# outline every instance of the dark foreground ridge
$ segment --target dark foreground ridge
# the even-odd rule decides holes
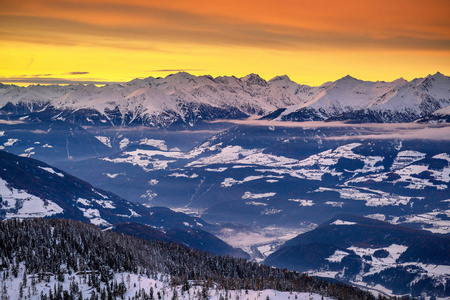
[[[242,259],[225,256],[217,256],[174,243],[152,242],[109,231],[101,231],[98,227],[73,220],[55,219],[37,219],[19,220],[0,221],[0,251],[1,267],[4,275],[18,276],[19,266],[23,263],[28,274],[52,274],[56,276],[63,273],[90,271],[92,278],[93,289],[98,281],[108,282],[115,272],[130,272],[144,276],[155,276],[157,272],[171,275],[173,285],[180,285],[189,280],[213,282],[222,288],[230,290],[241,290],[250,289],[255,290],[272,289],[283,291],[313,292],[336,299],[376,299],[371,294],[351,286],[339,283],[332,283],[295,272],[270,267]]]

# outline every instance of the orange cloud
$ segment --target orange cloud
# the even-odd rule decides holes
[[[145,70],[174,70],[183,69],[210,70],[212,75],[235,74],[257,72],[269,77],[286,73],[298,81],[319,83],[350,73],[361,78],[391,79],[395,76],[413,76],[410,71],[433,73],[438,71],[450,73],[450,2],[443,0],[344,0],[337,1],[319,0],[239,0],[215,1],[193,0],[189,1],[173,0],[40,0],[20,1],[0,0],[0,55],[8,63],[3,65],[4,76],[12,76],[26,71],[31,73],[62,73],[62,68],[69,69],[81,67],[91,70],[96,78],[119,81],[148,75]],[[32,57],[34,62],[28,71],[25,67]]]
[[[359,1],[261,1],[141,1],[137,0],[123,1],[85,0],[81,1],[61,0],[40,0],[38,1],[2,1],[2,28],[7,29],[2,32],[2,37],[30,40],[30,35],[47,43],[79,43],[83,35],[124,40],[140,39],[146,41],[185,42],[205,44],[234,45],[243,45],[274,48],[321,48],[326,47],[347,48],[351,47],[376,48],[448,50],[450,46],[450,6],[447,1],[434,0],[428,1],[383,0]],[[93,39],[92,43],[102,43]]]

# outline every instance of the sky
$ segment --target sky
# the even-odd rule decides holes
[[[341,78],[348,74],[359,79],[391,81],[401,77],[409,80],[438,72],[450,76],[450,0],[345,0],[341,1],[309,0],[208,0],[163,0],[27,0],[22,1],[0,0],[0,82],[27,85],[33,83],[49,84],[126,82],[135,78],[162,77],[182,70],[195,75],[232,76],[241,77],[254,72],[266,80],[285,74],[298,83],[316,85]]]

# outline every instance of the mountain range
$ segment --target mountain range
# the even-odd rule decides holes
[[[149,240],[173,243],[216,254],[223,254],[307,272],[334,282],[342,281],[385,295],[409,295],[448,296],[450,213],[450,146],[448,121],[450,114],[450,78],[440,73],[408,81],[401,79],[390,82],[371,82],[358,80],[349,76],[315,87],[297,84],[284,75],[267,81],[252,73],[244,78],[200,76],[178,73],[162,78],[136,79],[127,83],[98,86],[91,85],[39,86],[20,87],[0,84],[0,218],[67,218],[97,225],[105,230]]]
[[[337,120],[356,122],[407,122],[419,120],[426,121],[446,121],[450,99],[450,78],[440,73],[408,81],[401,78],[391,82],[378,81],[374,82],[359,80],[349,76],[314,87],[295,83],[287,76],[279,76],[267,81],[255,74],[251,74],[241,78],[229,77],[196,76],[183,72],[164,77],[137,79],[121,84],[112,84],[99,87],[92,85],[59,85],[19,87],[12,85],[2,85],[0,89],[0,111],[12,118],[19,116],[24,119],[61,120],[81,125],[142,125],[154,127],[191,126],[207,121],[222,119],[240,119],[255,116],[285,121]]]

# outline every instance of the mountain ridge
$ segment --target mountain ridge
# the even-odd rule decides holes
[[[364,113],[375,117],[364,117],[363,121],[382,122],[407,122],[425,118],[436,111],[444,109],[450,105],[450,78],[440,73],[407,81],[402,78],[390,82],[380,81],[363,81],[348,75],[333,82],[328,82],[316,87],[295,83],[287,75],[277,76],[267,81],[253,73],[243,77],[227,76],[213,77],[209,75],[195,76],[185,72],[180,72],[163,77],[135,79],[125,83],[101,86],[89,85],[34,85],[22,87],[4,85],[0,92],[0,112],[10,118],[19,117],[37,120],[44,118],[55,120],[66,120],[79,125],[143,125],[153,127],[168,127],[176,125],[193,126],[204,121],[223,119],[242,119],[252,116],[262,117],[284,108],[284,111],[270,119],[286,121],[302,121],[339,119],[361,122],[358,116]]]

